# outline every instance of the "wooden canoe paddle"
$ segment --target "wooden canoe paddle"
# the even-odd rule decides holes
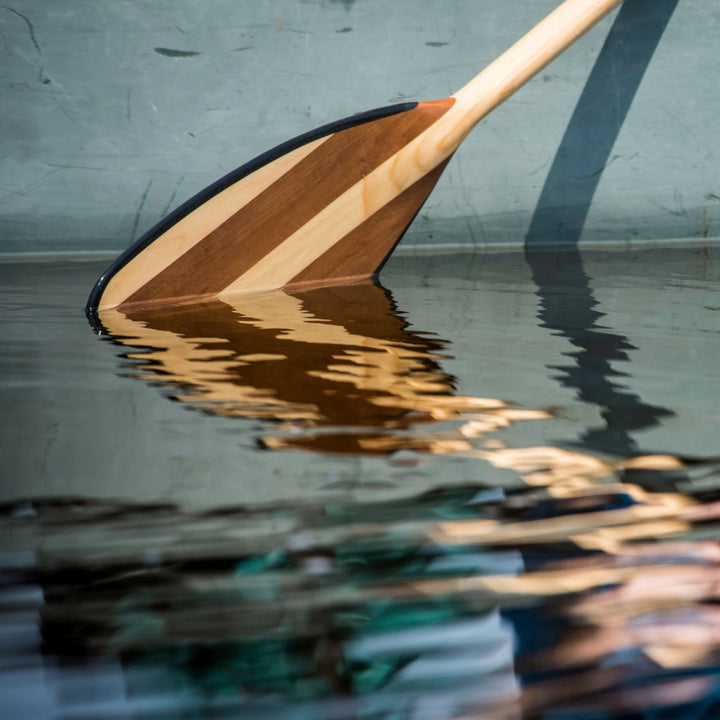
[[[125,251],[98,280],[87,302],[86,311],[92,319],[102,308],[182,303],[242,292],[256,292],[292,286],[356,281],[377,273],[427,198],[449,160],[467,134],[481,120],[619,4],[623,0],[568,0],[459,91],[444,100],[401,104],[364,113],[322,127],[288,141],[231,172],[180,206]]]

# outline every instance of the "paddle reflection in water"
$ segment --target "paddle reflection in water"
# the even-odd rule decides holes
[[[473,449],[469,439],[521,420],[549,418],[548,412],[512,408],[499,399],[456,396],[453,391],[454,378],[443,371],[440,364],[447,341],[411,329],[396,308],[389,291],[370,282],[349,285],[318,288],[296,293],[277,292],[193,305],[146,310],[103,311],[100,316],[106,331],[121,344],[145,348],[145,352],[129,352],[131,375],[152,382],[181,389],[172,397],[206,413],[282,422],[273,434],[263,433],[260,442],[264,447],[384,455],[406,450],[434,453],[462,453]],[[444,430],[422,433],[415,427],[443,421]]]

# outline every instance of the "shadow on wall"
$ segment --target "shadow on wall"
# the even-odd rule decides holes
[[[547,244],[577,245],[590,207],[604,170],[611,158],[611,153],[642,79],[679,0],[632,0],[623,4],[610,31],[575,109],[552,164],[541,194],[525,240],[526,248]]]

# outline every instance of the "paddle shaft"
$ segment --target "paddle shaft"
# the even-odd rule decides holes
[[[495,61],[452,96],[456,103],[443,117],[402,151],[408,163],[417,165],[415,173],[408,167],[405,182],[408,186],[427,173],[453,153],[476,124],[519,89],[615,8],[624,0],[567,0],[531,30]],[[395,176],[398,180],[405,173],[396,168]],[[397,164],[401,159],[398,154],[394,159]]]
[[[567,0],[508,50],[461,89],[453,95],[459,108],[466,109],[465,121],[459,129],[467,134],[480,120],[520,88],[615,8],[624,0]]]

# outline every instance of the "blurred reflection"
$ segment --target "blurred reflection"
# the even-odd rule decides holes
[[[586,498],[581,509],[557,505],[554,517],[536,518],[547,497],[535,487],[510,495],[476,486],[447,488],[392,502],[221,508],[194,514],[170,505],[125,505],[62,498],[0,507],[1,522],[36,553],[0,553],[5,588],[0,618],[6,643],[0,649],[6,680],[11,668],[26,707],[42,699],[62,717],[156,717],[158,713],[255,717],[382,718],[539,717],[554,710],[578,718],[669,705],[708,696],[716,688],[720,619],[713,606],[718,600],[720,553],[717,542],[695,538],[698,533],[718,537],[720,509],[693,504],[692,498],[635,493],[633,505],[608,510],[624,488],[619,483]],[[597,551],[604,537],[617,531],[614,552]],[[52,658],[62,658],[63,672],[50,672]],[[666,522],[676,542],[660,542]]]
[[[262,437],[264,447],[383,455],[405,450],[444,454],[463,452],[473,448],[468,440],[519,420],[545,418],[547,413],[513,409],[500,400],[453,395],[455,379],[439,366],[446,341],[410,329],[399,313],[388,291],[370,282],[351,285],[318,288],[295,293],[277,292],[186,306],[142,310],[104,311],[100,317],[106,330],[120,344],[146,349],[128,354],[134,377],[179,389],[173,397],[205,413],[278,421],[277,432]],[[441,421],[464,422],[463,428],[446,427],[443,432],[420,433],[415,427]]]

